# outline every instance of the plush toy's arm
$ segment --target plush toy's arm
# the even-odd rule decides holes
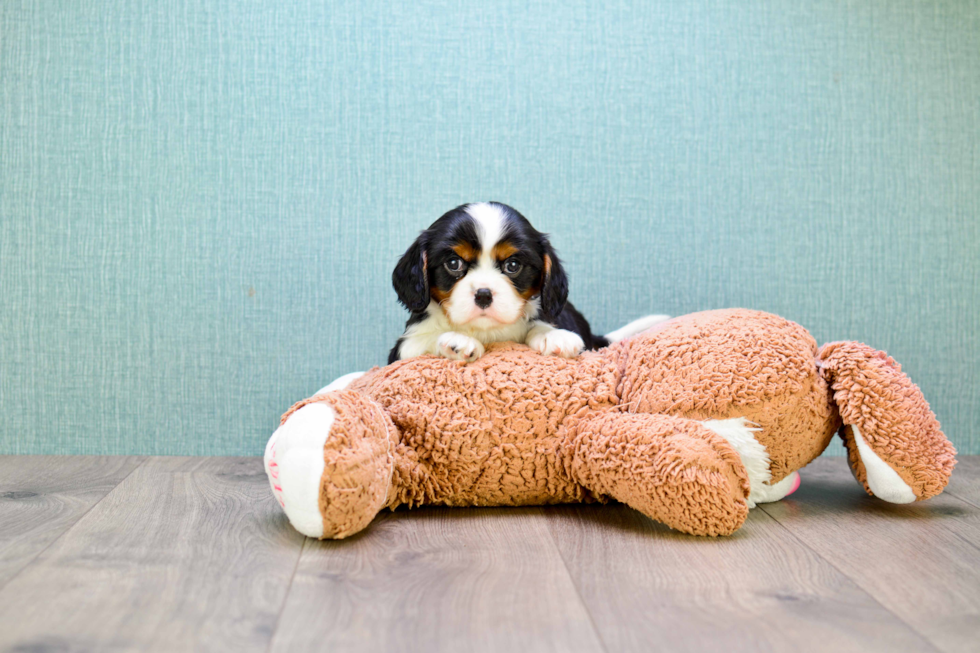
[[[357,392],[345,389],[318,394],[295,405],[283,416],[280,426],[270,439],[265,452],[265,468],[275,495],[295,528],[309,537],[340,539],[349,536],[365,528],[385,504],[391,487],[394,465],[395,427],[379,405]]]
[[[632,414],[610,410],[587,417],[577,425],[570,468],[574,478],[593,493],[612,497],[675,529],[696,535],[729,535],[740,527],[748,513],[749,478],[737,452],[720,436],[696,421],[675,417],[651,414]]]

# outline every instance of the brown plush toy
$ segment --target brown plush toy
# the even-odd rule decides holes
[[[754,504],[782,499],[799,484],[798,470],[820,455],[838,430],[844,440],[853,473],[869,494],[897,504],[925,499],[943,491],[955,463],[955,452],[919,390],[888,355],[855,342],[829,343],[820,349],[805,328],[777,316],[746,310],[718,310],[674,318],[632,338],[573,359],[547,357],[518,344],[492,345],[484,356],[470,364],[427,355],[341,378],[314,396],[291,407],[266,447],[265,466],[274,491],[295,529],[311,537],[343,538],[363,530],[381,509],[432,504],[459,506],[529,505],[616,499],[675,529],[697,535],[729,535],[739,528]]]

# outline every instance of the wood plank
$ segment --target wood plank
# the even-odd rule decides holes
[[[366,531],[348,540],[333,542],[307,542],[271,651],[498,651],[601,651],[602,647],[551,538],[541,508],[425,509],[382,514]]]
[[[0,456],[0,588],[4,585],[71,526],[136,468],[142,461],[142,457],[54,456]]]
[[[926,641],[818,555],[760,510],[752,510],[746,524],[729,538],[700,538],[675,532],[622,505],[589,505],[548,508],[553,534],[567,566],[608,651],[769,651],[773,650],[892,651],[934,651]]]
[[[906,505],[888,504],[865,494],[852,477],[844,458],[823,458],[816,461],[801,472],[803,480],[799,491],[782,502],[764,506],[764,510],[810,547],[825,557],[869,594],[943,651],[976,651],[980,637],[980,509],[947,493],[923,502]]]
[[[0,591],[0,649],[33,650],[118,650],[173,651],[203,650],[266,651],[304,539],[289,526],[272,496],[259,458],[151,458],[119,485]]]
[[[980,507],[980,456],[958,456],[958,461],[946,491],[954,496],[971,504],[976,507]]]

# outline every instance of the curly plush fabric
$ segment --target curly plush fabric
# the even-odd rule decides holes
[[[678,530],[699,535],[730,535],[745,521],[752,482],[775,484],[819,455],[843,423],[857,425],[871,447],[921,499],[941,491],[952,468],[954,453],[919,391],[889,358],[859,343],[833,343],[817,353],[817,344],[805,329],[782,318],[753,310],[708,311],[671,320],[633,338],[574,359],[543,356],[520,344],[494,344],[473,364],[425,355],[371,370],[341,392],[329,392],[299,403],[282,418],[284,426],[298,408],[310,402],[327,404],[334,410],[323,445],[324,468],[315,493],[324,527],[307,533],[319,537],[345,537],[365,527],[381,507],[525,505],[617,499]],[[727,440],[705,420],[734,420],[745,427],[742,439]],[[768,477],[751,479],[741,457],[763,451],[752,467],[768,466]],[[855,474],[863,483],[860,453],[849,442]],[[293,507],[286,495],[282,499],[288,515]]]
[[[384,409],[403,436],[397,448],[395,478],[389,500],[390,506],[431,504],[458,505],[518,505],[582,501],[589,493],[570,477],[563,447],[581,416],[618,404],[615,390],[618,376],[602,357],[590,353],[576,360],[543,356],[521,345],[505,343],[491,345],[485,356],[470,364],[434,357],[408,359],[370,372],[350,387],[375,399]],[[530,387],[538,389],[533,395],[525,391]]]
[[[748,479],[737,454],[723,438],[703,426],[678,417],[604,411],[581,420],[574,441],[572,455],[573,476],[580,483],[605,497],[615,498],[658,520],[684,531],[706,535],[729,534],[738,528],[747,516],[748,508],[745,499],[750,491]]]
[[[772,458],[772,481],[776,482],[798,469],[823,452],[841,423],[825,380],[820,375],[814,362],[817,346],[811,335],[799,325],[774,315],[754,311],[724,310],[698,313],[663,323],[642,335],[642,347],[636,340],[620,344],[623,350],[622,402],[630,411],[679,415],[698,420],[743,417],[760,427],[757,438],[771,453],[777,449],[781,454]]]
[[[833,389],[835,401],[846,424],[857,426],[868,444],[877,456],[885,461],[912,490],[918,501],[934,496],[943,490],[955,464],[956,451],[941,431],[939,423],[918,387],[914,385],[892,358],[861,343],[849,342],[827,343],[819,352],[821,373]],[[856,478],[872,496],[866,471],[849,425],[843,433],[850,466]]]

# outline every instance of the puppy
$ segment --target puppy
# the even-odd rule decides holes
[[[391,279],[399,300],[411,313],[404,332],[390,352],[388,363],[428,353],[470,362],[483,355],[486,344],[502,341],[524,343],[543,354],[574,357],[586,349],[599,348],[648,328],[667,316],[648,316],[606,336],[592,334],[588,322],[567,300],[569,282],[560,262],[546,235],[537,231],[521,213],[506,205],[494,202],[464,204],[444,214],[419,236],[396,265]]]

